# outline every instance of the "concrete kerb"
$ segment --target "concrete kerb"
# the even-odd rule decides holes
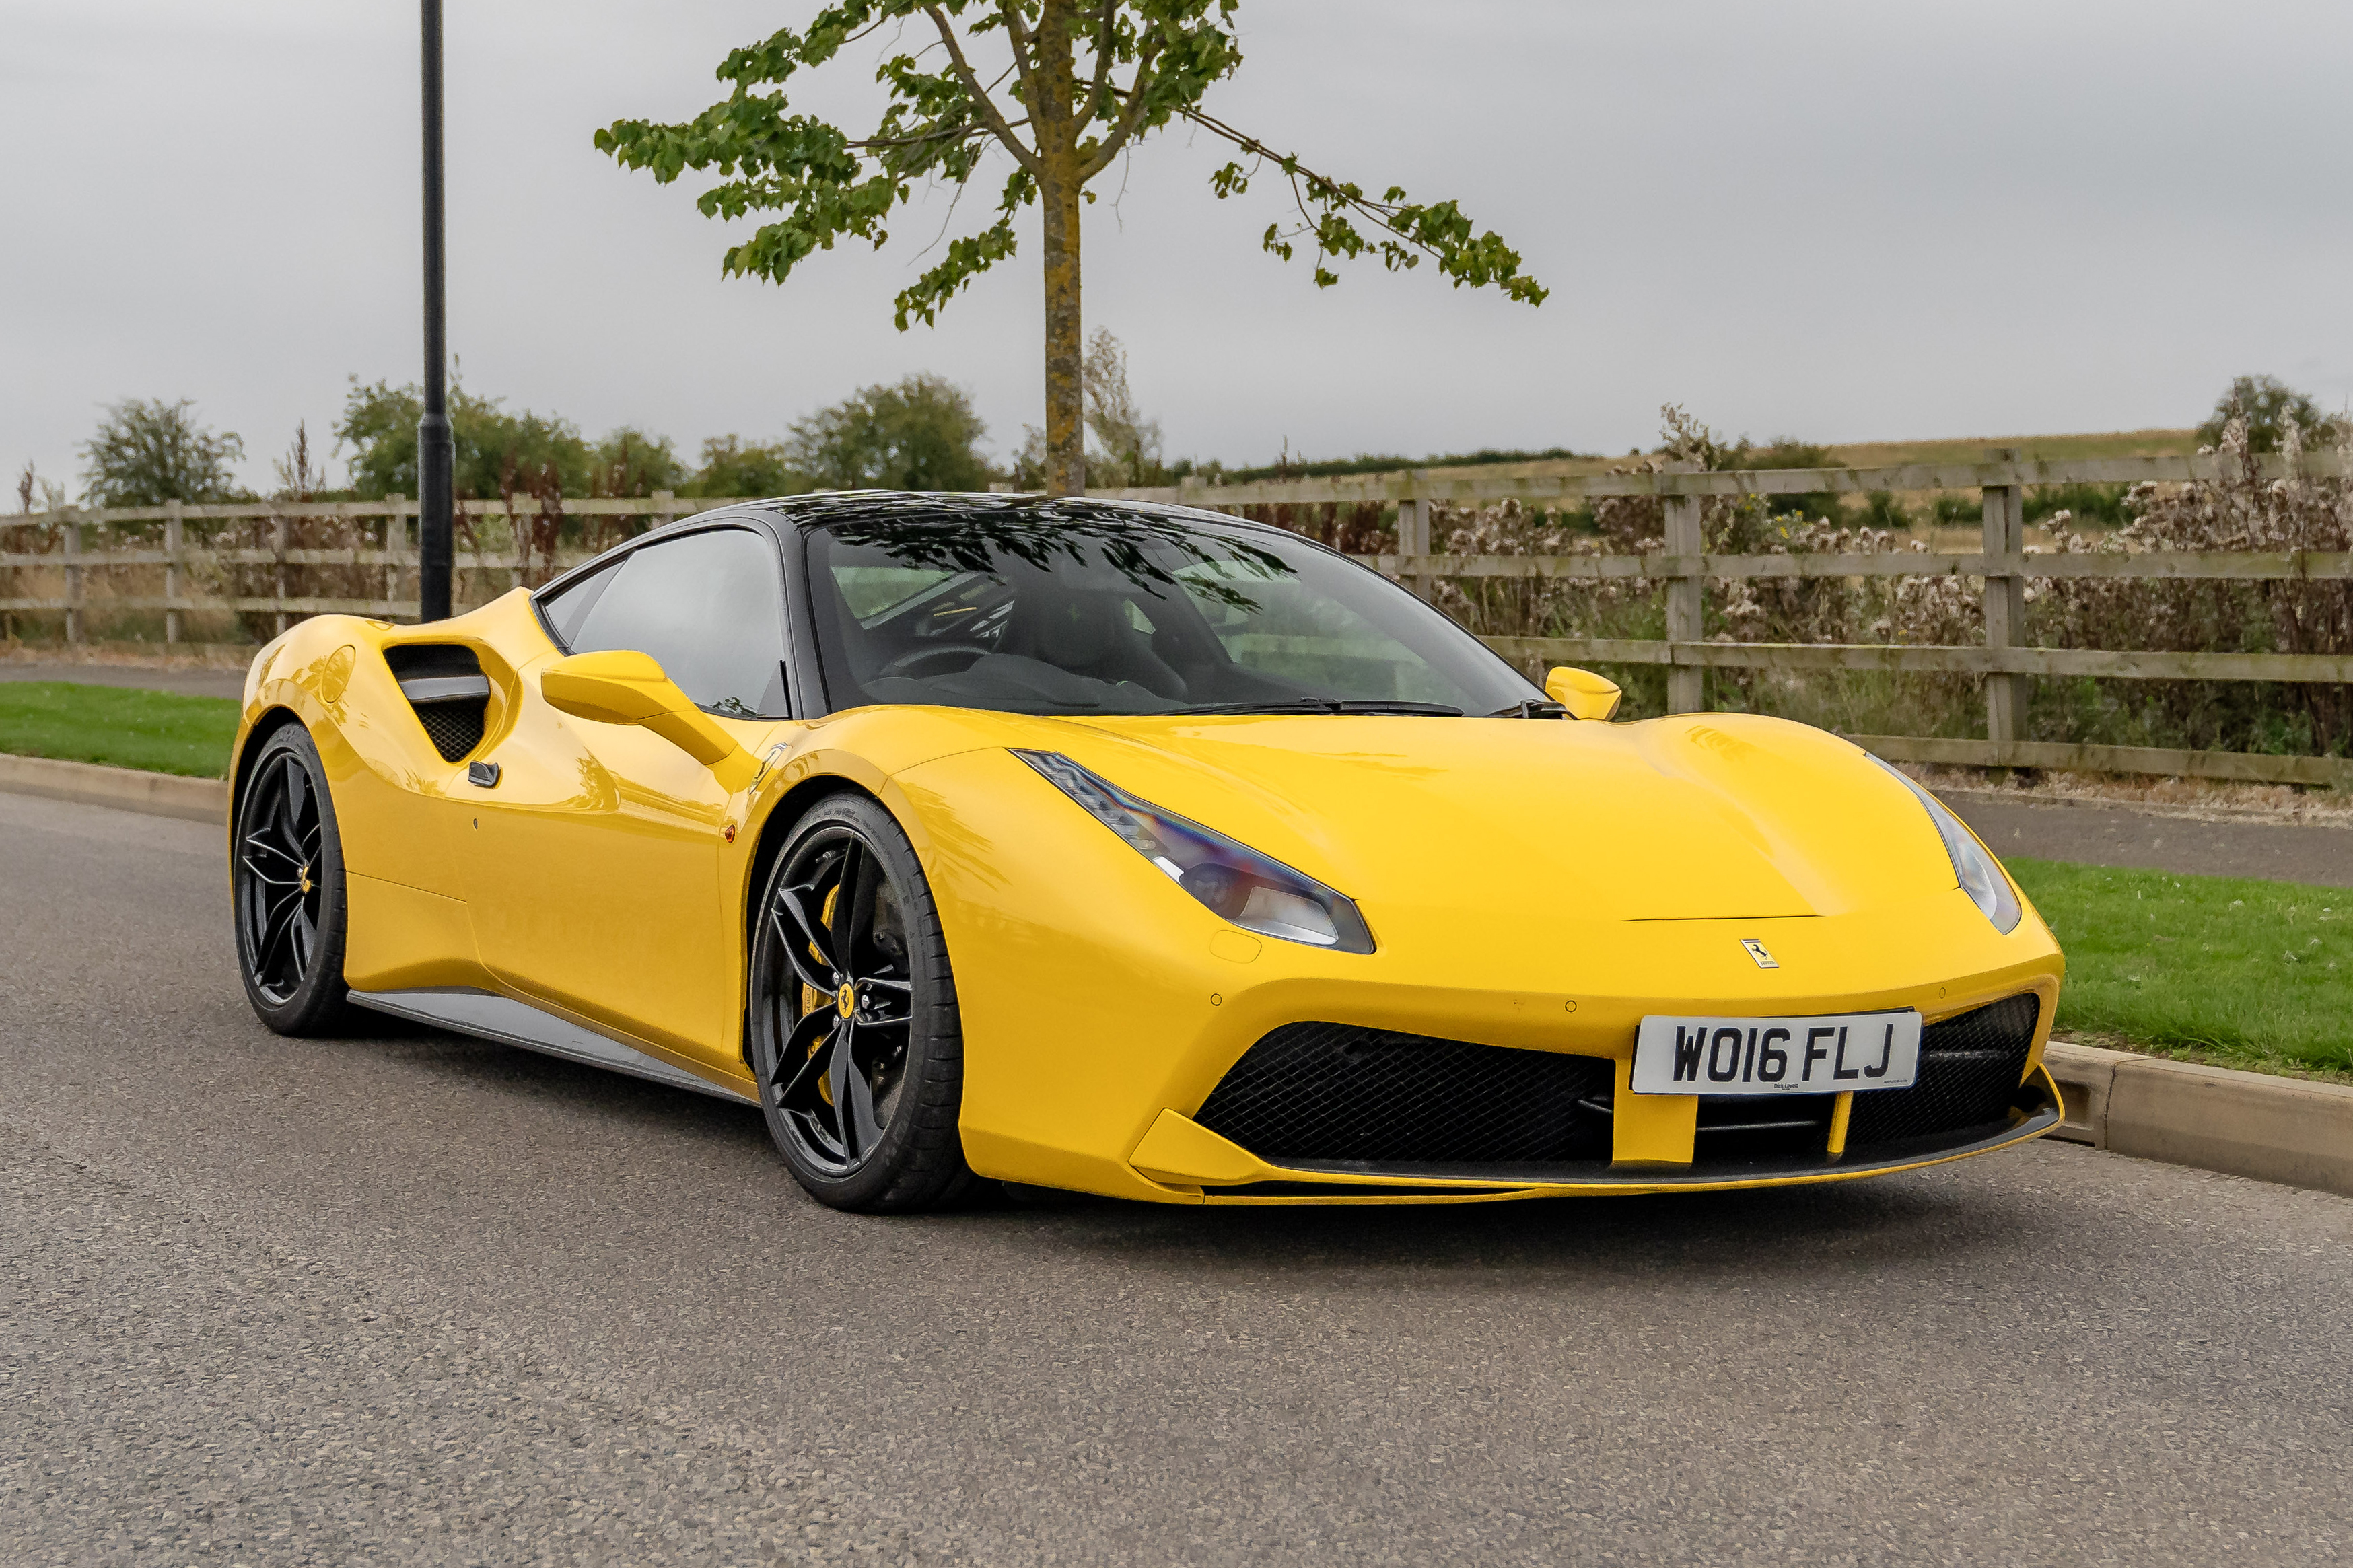
[[[2115,1152],[2353,1196],[2353,1088],[2215,1068],[2052,1041],[2046,1049],[2046,1061],[2062,1091],[2065,1120],[2052,1136]]]
[[[2066,1118],[2052,1137],[2123,1154],[2353,1195],[2353,1088],[2182,1063],[2052,1040],[2045,1059],[2062,1091]],[[0,790],[226,826],[230,795],[227,782],[0,753]]]
[[[0,791],[119,808],[227,826],[230,792],[227,782],[0,752]]]

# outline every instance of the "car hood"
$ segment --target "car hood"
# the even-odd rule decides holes
[[[1708,714],[1630,723],[1330,715],[1016,721],[1008,743],[1060,751],[1132,792],[1240,839],[1329,883],[1366,905],[1489,921],[1540,911],[1577,921],[1830,916],[1909,903],[1956,883],[1949,859],[1919,801],[1852,744],[1820,730],[1757,716]]]

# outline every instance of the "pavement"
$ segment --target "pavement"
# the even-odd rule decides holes
[[[1905,1176],[1814,1189],[1451,1207],[1200,1211],[1104,1203],[1013,1205],[895,1221],[835,1215],[797,1192],[750,1110],[497,1047],[371,1020],[348,1040],[280,1040],[252,1020],[233,973],[220,835],[198,825],[0,795],[0,1560],[12,1564],[408,1563],[2180,1563],[2345,1562],[2353,1532],[2353,1201],[2046,1143]]]
[[[1947,790],[1940,796],[2001,857],[2021,856],[2107,867],[2158,869],[2178,873],[2248,878],[2353,888],[2353,826],[2203,816],[2137,807],[2130,804],[2082,801],[2023,801],[1989,792]]]
[[[166,668],[94,663],[42,663],[0,659],[0,681],[51,681],[149,689],[190,695],[237,698],[242,696],[245,670],[196,668]]]

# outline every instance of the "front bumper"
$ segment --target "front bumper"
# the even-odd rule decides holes
[[[1843,1095],[1709,1098],[1630,1095],[1625,1063],[1557,1053],[1514,1050],[1333,1025],[1299,1025],[1274,1031],[1246,1054],[1192,1116],[1165,1111],[1137,1146],[1131,1162],[1148,1179],[1208,1202],[1455,1201],[1574,1194],[1698,1190],[1844,1180],[1982,1153],[2046,1133],[2062,1117],[2057,1089],[2037,1059],[2047,1006],[2031,990],[1933,1024],[1924,1036],[1919,1079],[1907,1088]]]
[[[964,1038],[963,1144],[976,1174],[1011,1182],[1159,1202],[1476,1201],[1568,1192],[1624,1192],[1836,1180],[1973,1153],[2048,1130],[2039,1058],[2064,963],[2039,920],[1999,934],[1957,888],[1834,916],[1641,921],[1582,919],[1555,911],[1361,900],[1381,946],[1370,955],[1339,953],[1251,936],[1222,921],[1080,811],[1029,812],[1039,781],[1004,752],[976,752],[898,773],[882,794],[917,847],[948,937]],[[1626,1081],[1640,1019],[1651,1013],[1747,1016],[1917,1008],[1930,1026],[2029,993],[2040,1000],[2035,1037],[2001,1091],[2028,1095],[2016,1118],[1899,1159],[1857,1150],[1734,1170],[1694,1149],[1700,1112],[1689,1096],[1630,1096]],[[1314,1022],[1576,1060],[1603,1074],[1614,1100],[1608,1147],[1577,1159],[1430,1173],[1409,1164],[1341,1165],[1323,1151],[1185,1135],[1229,1073],[1270,1033]],[[1771,972],[1755,965],[1741,939],[1759,939],[1780,962]],[[1049,866],[1052,876],[1008,875],[1011,865]],[[1183,1160],[1164,1146],[1167,1132],[1184,1136]]]
[[[1166,1112],[1136,1152],[1138,1172],[1164,1186],[1171,1198],[1214,1204],[1462,1203],[1540,1197],[1721,1190],[1820,1184],[1911,1170],[1993,1152],[2041,1137],[2059,1124],[2063,1114],[2057,1085],[2039,1063],[2019,1090],[2005,1123],[1975,1129],[1964,1141],[1924,1141],[1923,1146],[1900,1152],[1882,1147],[1852,1158],[1827,1154],[1700,1163],[1680,1169],[1664,1165],[1618,1167],[1605,1162],[1577,1166],[1422,1169],[1350,1163],[1267,1163],[1227,1142],[1221,1150],[1208,1142],[1217,1136],[1173,1112]],[[1169,1165],[1208,1166],[1207,1173],[1166,1169]]]

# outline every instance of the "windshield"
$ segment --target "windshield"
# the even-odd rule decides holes
[[[955,512],[913,510],[833,520],[808,533],[810,577],[827,694],[831,707],[920,703],[1035,713],[1144,714],[1206,710],[1390,711],[1491,715],[1545,701],[1542,694],[1458,625],[1392,583],[1304,540],[1205,521],[1049,501]]]

